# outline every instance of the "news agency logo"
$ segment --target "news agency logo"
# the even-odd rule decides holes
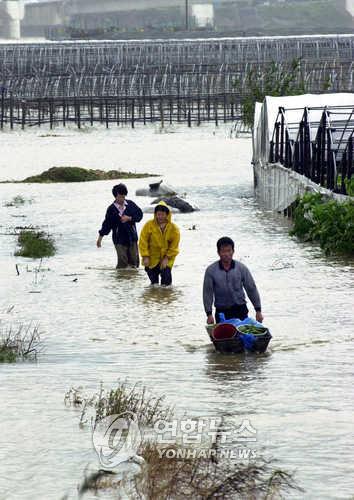
[[[156,421],[150,434],[157,446],[157,450],[161,458],[173,459],[212,458],[236,460],[251,460],[256,458],[256,451],[250,446],[257,441],[257,431],[248,419],[244,419],[239,425],[233,424],[229,426],[224,425],[222,417],[200,417],[198,418],[179,418],[168,420],[163,419]],[[131,412],[126,412],[121,414],[110,415],[99,421],[93,431],[92,440],[101,465],[106,469],[113,469],[123,463],[132,460],[142,463],[143,459],[137,455],[142,441],[142,434],[138,421],[137,415]]]
[[[111,415],[106,417],[97,422],[92,434],[92,441],[101,465],[106,469],[112,469],[129,460],[137,456],[137,452],[142,441],[142,434],[138,424],[137,416],[131,412],[124,412],[126,413]]]

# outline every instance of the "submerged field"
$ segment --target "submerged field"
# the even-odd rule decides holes
[[[77,488],[87,464],[99,466],[88,429],[78,429],[79,413],[64,406],[64,394],[73,386],[82,386],[89,394],[98,390],[101,382],[111,388],[120,380],[143,383],[157,396],[165,395],[177,415],[198,416],[224,416],[227,422],[238,426],[247,418],[257,432],[257,441],[251,446],[259,456],[274,457],[282,468],[296,472],[296,479],[306,492],[293,494],[299,498],[350,498],[354,490],[353,470],[352,391],[353,363],[352,262],[336,258],[326,258],[316,246],[301,243],[288,235],[289,223],[280,216],[262,212],[253,197],[253,175],[251,167],[251,140],[230,138],[228,128],[175,128],[172,133],[159,134],[153,127],[134,129],[61,130],[41,138],[39,130],[1,133],[0,180],[20,179],[40,173],[54,166],[76,166],[91,169],[157,173],[200,207],[200,212],[173,215],[181,230],[181,251],[174,270],[174,286],[171,290],[151,289],[142,268],[137,271],[115,271],[115,252],[109,237],[104,238],[101,250],[94,245],[107,205],[112,202],[111,189],[115,181],[62,184],[0,184],[0,267],[2,324],[34,322],[40,325],[43,349],[36,362],[0,364],[2,410],[0,414],[1,450],[0,492],[7,499],[42,499],[77,498]],[[200,295],[204,270],[216,258],[215,241],[226,234],[236,241],[236,254],[252,271],[263,299],[264,321],[272,333],[271,352],[266,356],[225,357],[212,352],[204,326],[205,318]],[[56,255],[39,261],[15,256],[18,227],[32,226],[50,233],[56,241]],[[145,208],[152,200],[135,196],[135,190],[151,182],[147,179],[126,179],[130,198]],[[10,204],[19,195],[25,203]]]

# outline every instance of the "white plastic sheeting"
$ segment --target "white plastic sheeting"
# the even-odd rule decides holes
[[[326,94],[316,95],[308,94],[297,96],[273,97],[266,97],[263,103],[256,103],[254,120],[253,139],[253,158],[256,193],[261,204],[266,208],[271,210],[282,211],[294,202],[298,196],[309,190],[323,193],[340,200],[346,199],[346,196],[335,194],[320,186],[304,176],[288,169],[279,164],[269,164],[270,143],[272,139],[274,127],[280,107],[285,108],[285,119],[289,127],[290,135],[292,130],[295,139],[305,107],[309,108],[308,116],[312,137],[314,138],[325,107],[330,107],[330,120],[332,124],[342,124],[332,132],[335,140],[340,140],[340,136],[343,132],[343,124],[349,120],[354,121],[354,93],[339,93],[337,94]],[[346,105],[346,108],[339,108]]]
[[[268,163],[264,164],[256,163],[254,166],[255,186],[256,194],[258,200],[263,207],[269,210],[277,211],[281,212],[291,205],[296,199],[307,191],[318,192],[341,201],[343,201],[349,197],[334,193],[320,186],[301,174],[290,170],[277,163],[273,164]]]
[[[270,149],[269,144],[272,138],[274,127],[279,110],[279,106],[285,108],[285,115],[287,124],[299,124],[303,115],[305,107],[309,108],[309,117],[311,133],[315,134],[324,109],[326,107],[331,107],[331,121],[334,122],[339,120],[344,121],[349,120],[351,110],[347,109],[346,111],[341,110],[339,106],[352,106],[354,109],[354,93],[335,93],[330,94],[307,94],[296,96],[273,97],[267,96],[262,104],[257,103],[255,116],[253,144],[254,144],[253,161],[268,162]],[[289,130],[298,130],[298,127],[293,128],[289,126]]]

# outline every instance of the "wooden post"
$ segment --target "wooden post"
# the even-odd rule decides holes
[[[136,99],[132,98],[131,109],[131,124],[132,128],[135,128],[135,100]]]
[[[81,129],[81,103],[80,99],[76,101],[77,107],[77,124],[79,129]]]
[[[200,95],[198,95],[197,102],[197,114],[198,112],[197,117],[198,115],[197,120],[197,124],[199,127],[201,122],[200,109]]]
[[[90,121],[90,125],[93,126],[94,120],[93,104],[93,100],[92,96],[90,96],[89,105]]]
[[[22,130],[26,129],[25,128],[26,116],[26,101],[24,100],[21,101],[22,107],[21,105],[22,110],[22,114],[21,125]]]
[[[218,127],[218,111],[217,98],[215,98],[214,104],[215,126]]]
[[[62,104],[63,108],[62,109],[62,113],[63,125],[65,128],[66,124],[66,101],[64,97]]]
[[[164,128],[164,122],[165,122],[164,118],[164,114],[163,101],[162,96],[160,96],[160,104],[159,102],[160,112],[161,128]]]
[[[11,131],[14,127],[13,110],[13,100],[12,91],[10,94],[10,125]]]
[[[50,129],[54,128],[53,127],[53,98],[50,98],[49,105],[50,121]]]
[[[109,127],[109,109],[108,100],[106,97],[105,102],[105,117],[106,129],[110,128]]]
[[[39,98],[37,102],[38,110],[38,125],[40,128],[41,124],[41,102]]]
[[[226,123],[227,119],[227,115],[226,110],[227,104],[226,95],[224,92],[223,99],[224,115],[224,123]]]
[[[149,101],[150,103],[150,122],[153,123],[153,100],[151,96]]]
[[[1,129],[3,129],[4,121],[5,103],[5,89],[6,88],[2,87],[1,92],[1,118],[0,116],[1,122]]]
[[[144,92],[143,99],[143,124],[146,125],[146,99],[145,94]]]

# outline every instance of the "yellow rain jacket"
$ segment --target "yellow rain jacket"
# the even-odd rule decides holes
[[[140,234],[139,243],[139,249],[142,257],[149,257],[149,268],[153,268],[157,266],[166,255],[168,258],[168,265],[171,269],[172,267],[176,256],[178,255],[179,251],[180,232],[178,228],[171,220],[171,210],[167,217],[168,222],[163,232],[161,230],[154,214],[154,218],[145,223]],[[167,206],[165,202],[162,201],[157,204]]]

